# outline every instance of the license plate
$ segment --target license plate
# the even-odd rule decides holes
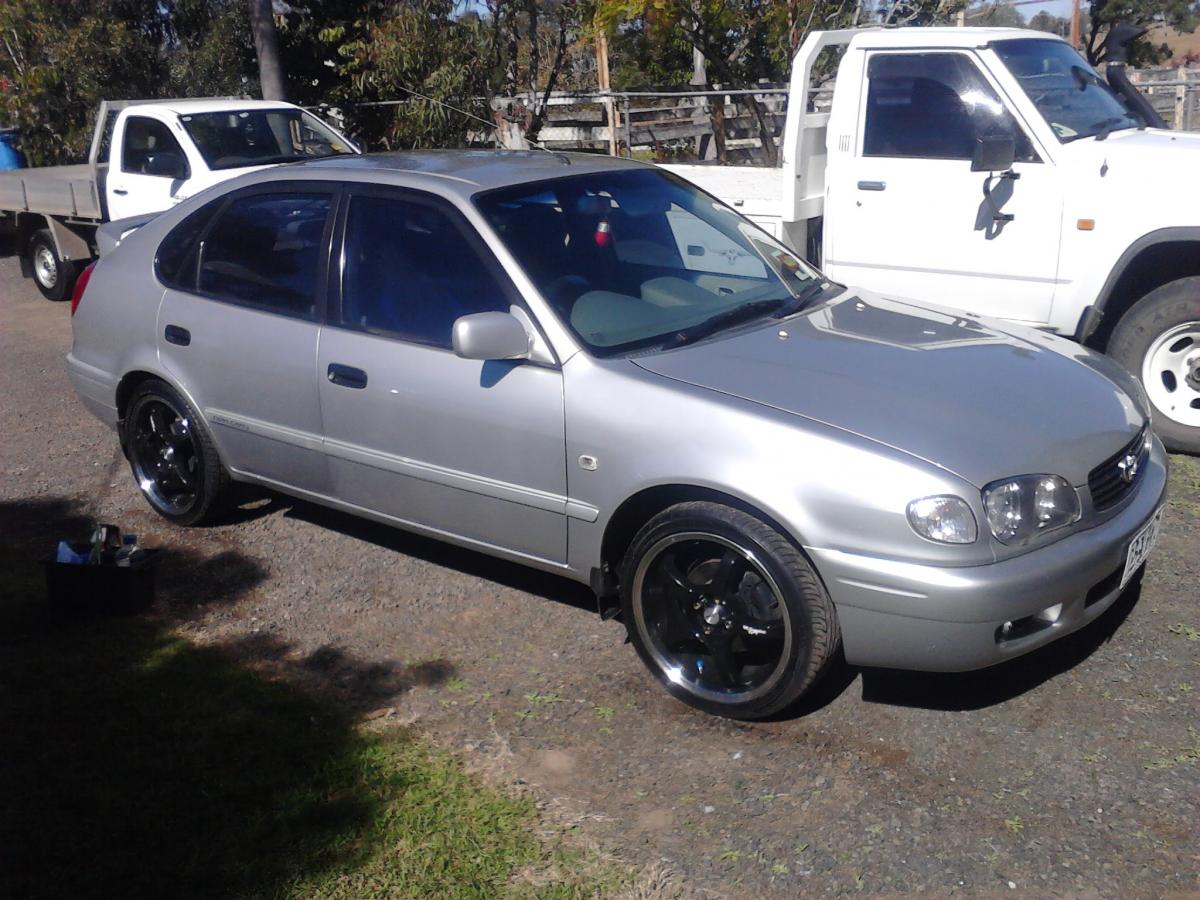
[[[1159,534],[1162,511],[1161,506],[1151,518],[1132,539],[1127,554],[1126,562],[1120,585],[1122,590],[1146,560],[1153,548]]]

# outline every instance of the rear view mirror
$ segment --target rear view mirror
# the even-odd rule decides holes
[[[501,312],[482,312],[461,317],[454,322],[452,333],[452,342],[455,353],[461,358],[479,360],[496,360],[529,358],[531,344],[530,337],[523,324],[513,314]]]
[[[985,135],[977,138],[972,159],[971,172],[1004,172],[1011,169],[1015,160],[1015,142],[1012,136],[1005,135]]]

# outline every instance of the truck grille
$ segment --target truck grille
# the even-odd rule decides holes
[[[1088,484],[1094,508],[1098,510],[1106,509],[1120,502],[1133,488],[1138,482],[1145,467],[1148,455],[1145,440],[1149,426],[1147,424],[1134,439],[1091,471],[1088,477]],[[1125,461],[1130,455],[1137,460],[1135,473],[1132,478],[1127,479]]]

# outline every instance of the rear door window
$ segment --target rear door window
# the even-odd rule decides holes
[[[333,201],[333,192],[287,192],[238,195],[221,211],[199,246],[198,291],[214,298],[295,317],[314,319],[318,316],[319,288]]]

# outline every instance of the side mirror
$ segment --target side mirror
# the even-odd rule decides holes
[[[461,317],[454,322],[452,333],[452,344],[456,355],[465,359],[486,360],[525,359],[530,355],[531,340],[523,324],[513,314],[502,312],[482,312]]]
[[[149,175],[168,177],[175,179],[184,179],[188,177],[188,168],[185,160],[180,154],[170,151],[166,151],[153,154],[147,157],[143,167],[143,173]]]
[[[1004,135],[985,135],[977,138],[972,159],[971,172],[1005,172],[1011,169],[1015,160],[1015,141],[1012,136]]]

